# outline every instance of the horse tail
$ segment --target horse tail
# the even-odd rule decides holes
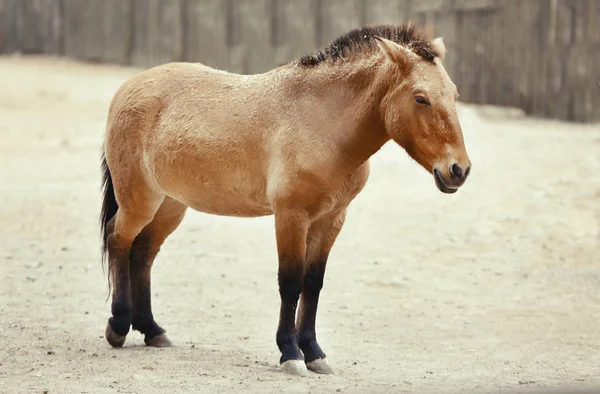
[[[113,184],[111,173],[106,160],[105,151],[103,146],[101,155],[102,191],[103,196],[100,217],[100,224],[102,240],[102,258],[103,268],[108,258],[108,239],[109,235],[108,223],[115,215],[118,209],[118,205],[115,194]],[[109,293],[110,291],[110,262],[109,264],[108,280],[109,284]]]

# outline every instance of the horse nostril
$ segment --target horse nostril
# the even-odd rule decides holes
[[[463,170],[458,164],[454,164],[449,168],[451,176],[459,178],[463,177]]]
[[[467,168],[465,172],[464,177],[467,178],[470,172],[471,167],[470,166],[468,167]]]

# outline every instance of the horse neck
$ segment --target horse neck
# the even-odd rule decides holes
[[[323,66],[313,70],[301,70],[300,73],[312,73],[301,78],[301,86],[295,90],[297,102],[311,103],[319,107],[314,113],[321,113],[323,118],[322,125],[327,130],[319,130],[320,134],[332,141],[331,146],[338,150],[337,154],[351,170],[357,168],[365,162],[387,142],[390,138],[385,130],[383,119],[381,115],[381,102],[387,91],[388,87],[380,69],[381,63],[369,59],[362,63],[358,62],[345,65]],[[310,99],[302,97],[304,92]],[[320,100],[314,100],[315,95]]]

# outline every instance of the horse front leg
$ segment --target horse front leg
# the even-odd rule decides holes
[[[281,353],[280,363],[283,371],[288,374],[304,376],[308,376],[308,371],[304,361],[304,357],[298,345],[298,337],[295,323],[297,304],[302,291],[307,234],[310,223],[307,212],[288,210],[275,212],[275,221],[277,245],[279,261],[278,280],[281,302],[279,323],[276,336],[276,341]]]
[[[345,210],[313,224],[309,230],[307,240],[307,249],[306,264],[303,282],[298,321],[299,346],[304,355],[307,368],[316,373],[331,374],[332,371],[326,360],[326,355],[317,342],[315,325],[319,296],[322,289],[327,260],[331,249],[345,221]]]

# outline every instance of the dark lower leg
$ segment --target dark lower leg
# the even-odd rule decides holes
[[[153,317],[151,301],[151,268],[161,246],[166,239],[179,225],[183,219],[186,210],[186,206],[170,198],[166,197],[149,224],[138,234],[133,243],[130,254],[131,266],[131,281],[133,305],[133,314],[132,321],[133,329],[138,331],[145,335],[146,344],[153,346],[171,346],[170,342],[165,334],[165,330],[158,325]],[[161,335],[161,338],[156,338]]]
[[[115,216],[109,222],[107,228],[109,232],[108,243],[109,267],[113,285],[112,316],[109,320],[105,333],[107,341],[114,347],[122,347],[132,324],[133,307],[130,270],[130,252],[135,238],[152,219],[164,197],[157,195],[140,186],[135,192],[136,197],[134,205],[131,201],[124,199]],[[115,188],[116,195],[120,193]]]
[[[307,213],[296,209],[288,211],[280,210],[275,213],[275,221],[277,245],[279,260],[278,280],[281,303],[279,323],[276,338],[277,344],[281,352],[280,363],[292,360],[303,360],[304,358],[299,348],[295,321],[298,302],[302,288],[302,281],[304,269],[304,263],[306,256],[306,240],[309,222]]]
[[[158,325],[154,319],[151,306],[151,270],[152,264],[157,253],[150,250],[150,245],[138,237],[134,243],[131,253],[131,282],[133,307],[132,328],[144,334],[146,341],[150,339],[165,333],[165,330]]]
[[[298,338],[295,323],[297,306],[300,294],[302,290],[302,279],[301,262],[292,262],[280,261],[280,266],[278,278],[281,301],[280,318],[276,338],[277,344],[282,354],[280,360],[281,363],[290,360],[303,360],[303,356],[298,345]]]
[[[309,265],[304,276],[301,304],[301,308],[298,327],[299,342],[299,346],[304,355],[305,361],[308,362],[321,358],[325,358],[325,354],[317,343],[315,327],[318,302],[320,292],[322,288],[325,269],[326,261],[319,261]]]
[[[112,316],[109,320],[109,324],[112,330],[119,336],[126,336],[130,329],[132,314],[132,305],[130,281],[129,256],[129,248],[116,250],[111,257],[111,270],[113,277],[113,295],[111,308]]]

